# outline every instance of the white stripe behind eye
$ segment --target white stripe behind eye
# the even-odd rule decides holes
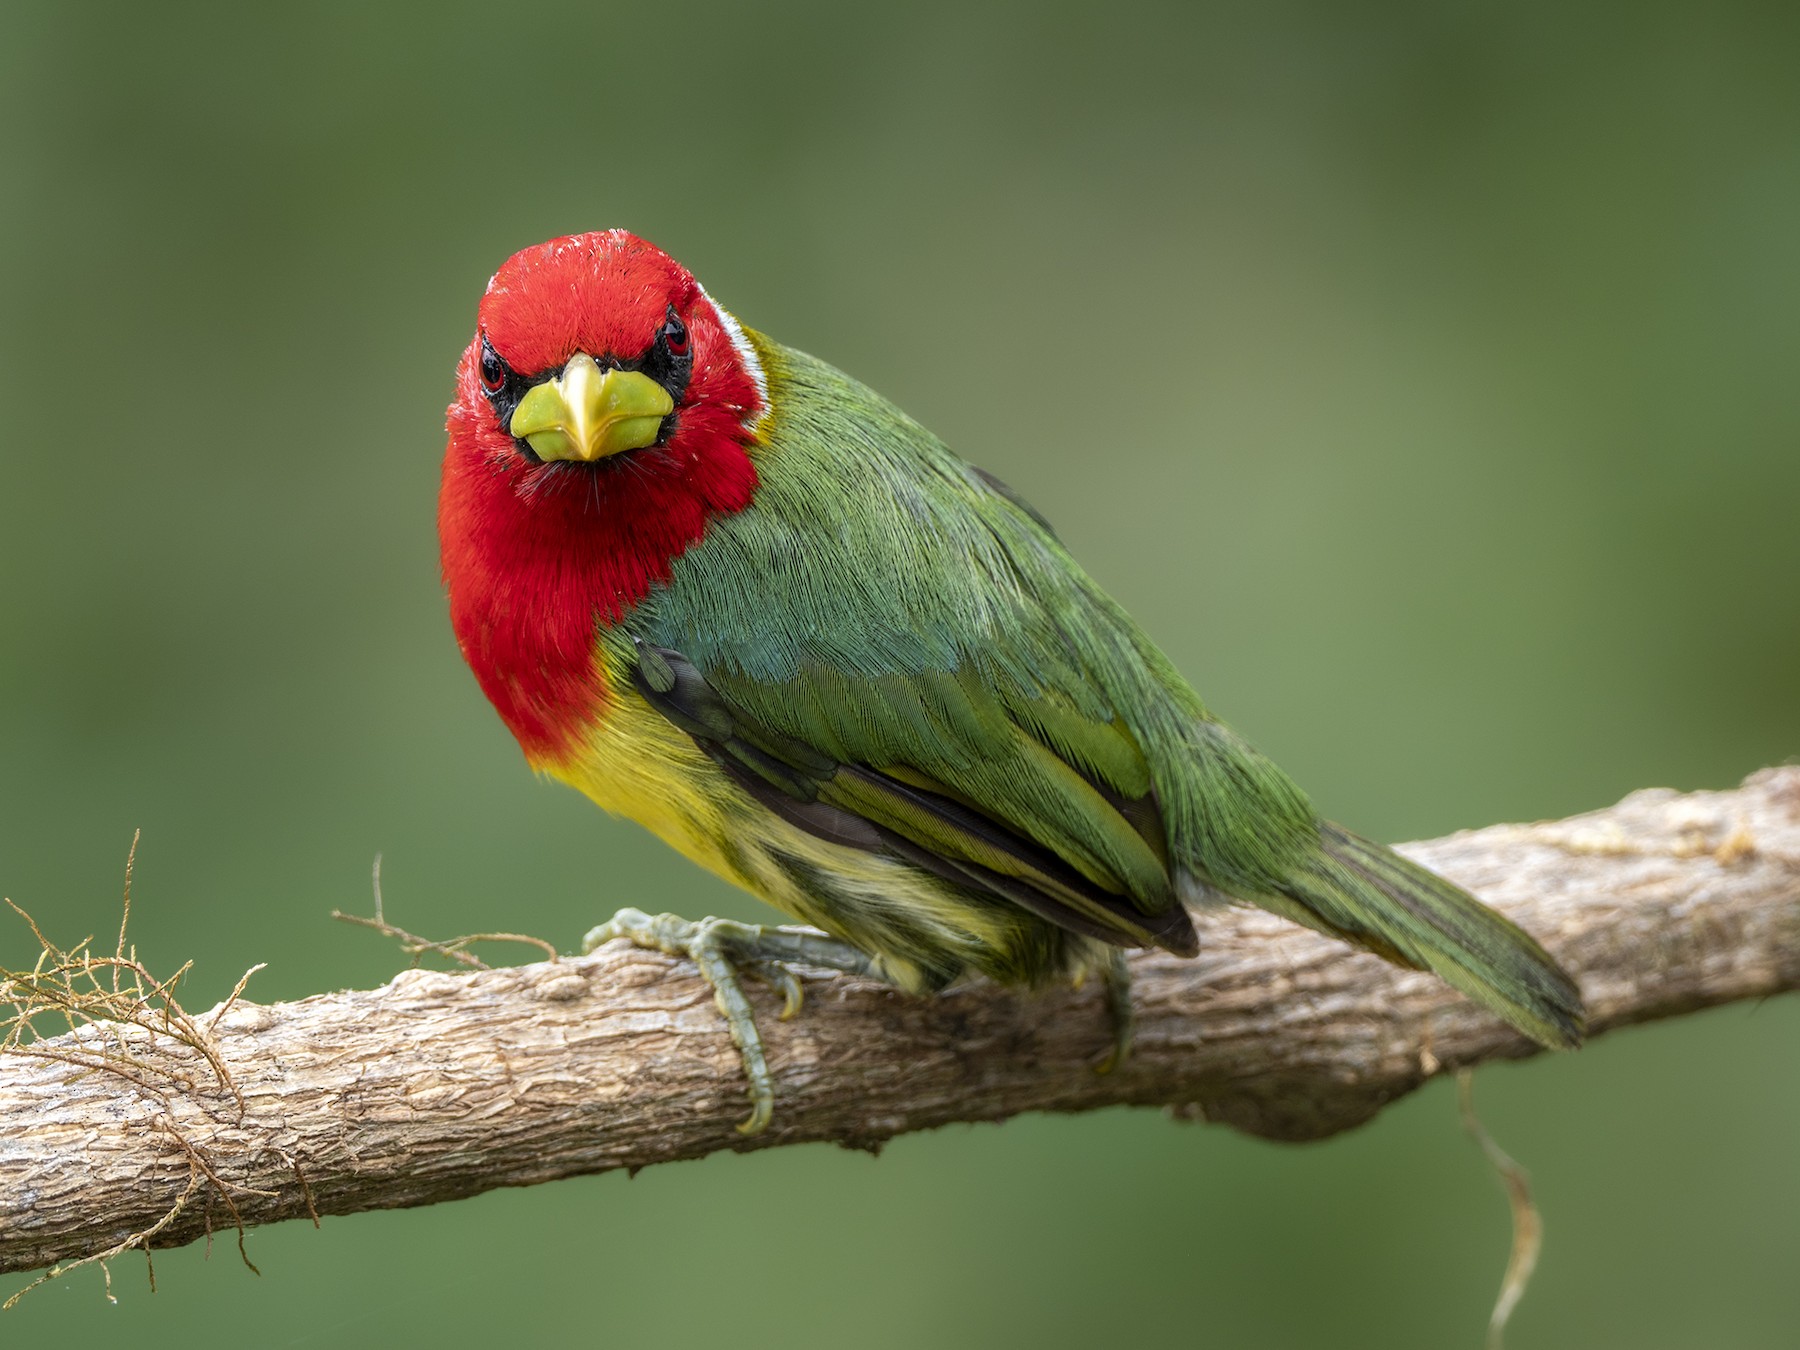
[[[758,406],[755,416],[747,421],[746,428],[753,431],[767,414],[769,407],[767,382],[759,357],[736,319],[706,293],[703,286],[696,282],[696,287],[717,316],[741,362],[756,387]]]

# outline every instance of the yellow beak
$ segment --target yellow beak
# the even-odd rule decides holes
[[[673,399],[661,385],[641,372],[611,369],[602,373],[596,362],[584,353],[572,356],[559,378],[534,386],[519,403],[508,426],[513,437],[526,441],[541,460],[575,460],[588,462],[655,443],[663,419],[674,409]]]

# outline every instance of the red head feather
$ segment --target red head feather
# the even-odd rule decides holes
[[[533,761],[554,757],[588,720],[602,712],[607,695],[593,661],[596,628],[615,622],[669,574],[671,563],[701,538],[711,517],[744,509],[758,482],[747,450],[767,401],[759,363],[742,331],[675,260],[628,232],[615,230],[555,239],[512,256],[494,276],[479,309],[480,329],[459,362],[456,395],[447,412],[448,440],[438,509],[442,563],[456,637],[483,689]],[[631,362],[651,348],[671,306],[686,325],[694,364],[668,436],[658,444],[593,463],[539,462],[513,439],[481,388],[479,372],[483,336],[512,370],[526,377],[559,371],[576,352]]]

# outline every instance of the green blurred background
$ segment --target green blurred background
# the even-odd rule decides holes
[[[509,252],[553,234],[622,223],[669,248],[745,321],[858,374],[1031,498],[1221,709],[1344,820],[1387,839],[1597,808],[1642,785],[1720,786],[1800,752],[1800,10],[1790,5],[1317,4],[974,8],[804,4],[149,7],[8,4],[0,64],[0,364],[8,383],[0,479],[0,887],[66,940],[114,924],[126,844],[142,826],[134,933],[153,964],[197,960],[191,1000],[210,1004],[254,961],[261,1000],[384,980],[396,953],[326,914],[365,909],[377,850],[394,919],[436,935],[506,926],[565,943],[621,902],[756,917],[758,908],[566,790],[534,781],[457,657],[443,614],[433,524],[442,411],[483,283]],[[194,1248],[118,1268],[114,1308],[91,1271],[40,1290],[0,1322],[5,1344],[120,1336],[139,1346],[554,1342],[887,1347],[1132,1344],[1474,1346],[1509,1241],[1503,1200],[1440,1084],[1332,1144],[1277,1148],[1140,1110],[902,1138],[877,1160],[820,1145],[254,1233],[261,1278]],[[1608,1037],[1582,1054],[1482,1074],[1487,1123],[1532,1169],[1549,1226],[1545,1260],[1513,1330],[1515,1347],[1792,1346],[1800,1317],[1800,999]],[[1070,367],[1103,365],[1119,397],[1103,408],[1070,399]],[[34,955],[20,925],[0,920],[0,963]]]

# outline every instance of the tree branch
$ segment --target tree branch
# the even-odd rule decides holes
[[[615,943],[592,956],[465,974],[407,971],[383,987],[190,1017],[210,1046],[139,1025],[99,1024],[0,1057],[0,1271],[18,1271],[108,1250],[154,1228],[154,1246],[185,1244],[235,1215],[248,1223],[436,1202],[584,1173],[820,1139],[868,1149],[897,1134],[950,1123],[1123,1104],[1160,1105],[1277,1140],[1317,1139],[1358,1124],[1440,1071],[1535,1053],[1535,1047],[1427,975],[1403,971],[1255,910],[1224,910],[1202,918],[1203,956],[1190,962],[1150,953],[1134,959],[1138,1034],[1133,1057],[1111,1076],[1092,1072],[1111,1040],[1100,987],[1027,996],[982,985],[915,1000],[848,977],[809,976],[805,1011],[780,1024],[773,995],[753,989],[777,1081],[776,1119],[766,1135],[746,1141],[733,1129],[748,1109],[738,1060],[706,990],[687,963]],[[1800,987],[1800,766],[1761,771],[1734,792],[1639,791],[1614,808],[1560,822],[1498,826],[1403,848],[1526,925],[1580,979],[1593,1033]]]

